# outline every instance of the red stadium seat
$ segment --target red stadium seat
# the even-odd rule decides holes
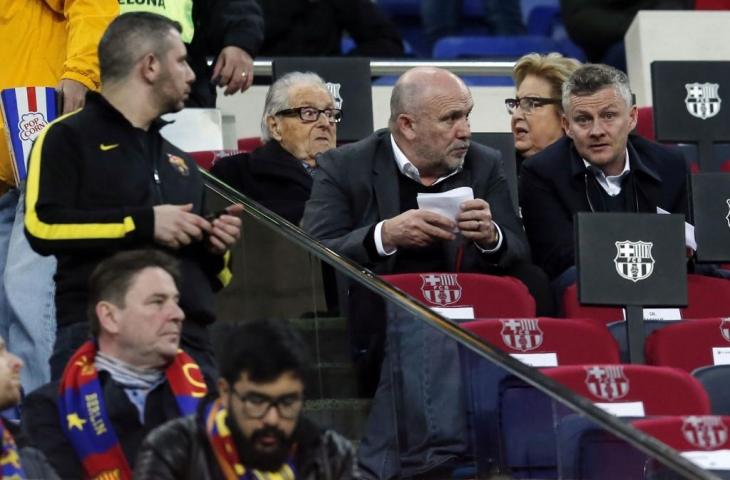
[[[535,316],[535,302],[523,283],[513,277],[502,277],[470,273],[414,273],[408,274],[383,275],[382,279],[401,289],[429,307],[473,307],[475,318],[531,318]]]
[[[557,365],[571,365],[589,363],[620,363],[618,344],[606,328],[584,321],[568,319],[539,318],[537,319],[482,319],[460,325],[509,354],[556,353]]]
[[[730,10],[730,0],[695,0],[694,5],[695,10]]]
[[[214,163],[220,158],[239,153],[239,150],[211,150],[207,151],[188,152],[195,161],[199,167],[207,171],[211,168]]]
[[[701,367],[714,365],[713,348],[724,348],[730,354],[730,319],[715,318],[693,320],[670,325],[655,331],[647,337],[645,347],[646,364],[675,367],[690,372]]]
[[[635,129],[636,133],[650,140],[655,140],[655,135],[653,115],[653,108],[649,106],[638,108],[638,118],[637,125]]]
[[[673,416],[669,417],[636,420],[631,423],[634,427],[658,439],[672,448],[681,452],[686,451],[709,451],[730,448],[730,439],[728,433],[728,427],[730,427],[730,417],[726,416]]]
[[[238,150],[242,152],[250,152],[258,148],[263,145],[262,139],[259,137],[248,137],[244,138],[239,138],[237,142]]]
[[[730,316],[730,280],[699,275],[688,274],[688,307],[680,309],[682,318],[709,318]],[[577,285],[573,284],[566,289],[563,298],[563,310],[565,318],[588,318],[606,324],[623,319],[621,308],[613,307],[604,307],[584,306],[579,303],[577,297]]]
[[[642,401],[645,415],[705,415],[710,413],[711,407],[707,393],[699,382],[688,373],[675,368],[641,365],[610,365],[563,366],[542,370],[544,374],[579,394],[594,402],[606,403]]]

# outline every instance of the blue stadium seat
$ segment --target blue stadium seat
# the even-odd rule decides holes
[[[607,327],[619,346],[620,356],[622,363],[629,363],[628,343],[626,335],[626,321],[617,321],[608,324]],[[681,322],[682,321],[645,320],[643,321],[645,339],[654,331],[663,327]]]
[[[551,39],[540,36],[528,35],[524,36],[481,36],[445,37],[438,40],[434,46],[433,57],[441,59],[476,58],[496,60],[514,60],[527,53],[534,52],[546,54],[550,52],[561,51],[559,43]]]
[[[693,371],[692,374],[703,386],[707,392],[711,403],[712,414],[717,415],[730,415],[730,380],[730,365],[716,365],[699,368]]]
[[[537,35],[552,38],[555,27],[562,24],[561,10],[559,6],[552,6],[542,5],[532,9],[529,13],[527,24],[527,30],[529,35]]]

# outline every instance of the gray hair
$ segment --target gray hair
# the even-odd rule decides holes
[[[167,40],[171,30],[182,31],[180,24],[163,16],[147,12],[130,12],[117,17],[110,23],[99,42],[98,49],[98,56],[100,68],[100,75],[102,83],[114,82],[125,79],[142,56],[150,52],[160,59],[171,47],[171,43]]]
[[[279,111],[291,108],[289,101],[289,94],[291,89],[296,86],[311,86],[318,87],[327,92],[334,104],[335,100],[328,86],[321,77],[315,73],[311,72],[304,72],[294,71],[286,74],[274,82],[270,87],[266,96],[263,114],[261,122],[261,137],[264,144],[272,139],[267,124],[267,118],[274,115]]]
[[[629,108],[633,105],[633,100],[627,75],[623,72],[613,67],[602,64],[585,64],[573,72],[566,82],[562,86],[562,96],[563,110],[567,112],[570,105],[570,96],[584,96],[591,95],[605,88],[614,88],[617,93],[622,97]]]

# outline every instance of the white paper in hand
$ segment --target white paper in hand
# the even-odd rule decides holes
[[[473,191],[471,187],[460,187],[445,192],[437,193],[418,193],[417,200],[419,209],[431,211],[444,216],[456,222],[456,216],[461,212],[460,205],[465,201],[474,199]]]

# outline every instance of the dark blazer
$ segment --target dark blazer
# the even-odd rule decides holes
[[[131,468],[133,468],[139,448],[147,434],[156,427],[180,416],[177,404],[173,394],[167,383],[160,384],[148,394],[145,404],[145,423],[141,425],[136,407],[131,403],[122,387],[111,380],[107,372],[101,371],[99,376],[104,396],[107,414]],[[32,445],[44,453],[49,462],[62,479],[80,479],[85,477],[82,465],[76,453],[61,427],[58,403],[59,384],[56,380],[32,392],[24,401],[22,415],[22,426]]]
[[[380,130],[365,139],[325,153],[319,159],[311,196],[306,205],[303,220],[303,228],[328,247],[352,260],[381,274],[393,273],[398,253],[384,258],[371,259],[365,245],[366,237],[378,222],[400,214],[399,174],[392,149],[389,130]],[[494,220],[499,226],[505,238],[505,247],[496,254],[481,254],[472,241],[464,243],[461,239],[443,243],[447,265],[455,265],[458,250],[464,244],[462,271],[497,273],[499,269],[529,258],[529,251],[522,226],[512,206],[506,180],[501,165],[499,151],[472,142],[465,159],[463,171],[444,180],[444,190],[470,185],[474,191],[474,197],[484,199],[489,203]]]
[[[213,165],[211,173],[238,191],[294,224],[298,224],[302,216],[305,203],[309,198],[312,186],[312,177],[304,168],[301,161],[282,148],[278,142],[272,140],[252,152],[222,158]]]
[[[564,137],[524,162],[521,170],[519,192],[521,210],[534,261],[553,279],[575,264],[575,252],[573,220],[576,212],[593,211],[587,193],[594,199],[594,191],[586,192],[588,182],[587,171],[570,138]],[[631,134],[628,143],[631,177],[628,181],[634,183],[630,195],[635,195],[635,204],[639,212],[656,212],[657,206],[672,213],[680,213],[686,216],[688,211],[687,188],[688,166],[680,152]]]

